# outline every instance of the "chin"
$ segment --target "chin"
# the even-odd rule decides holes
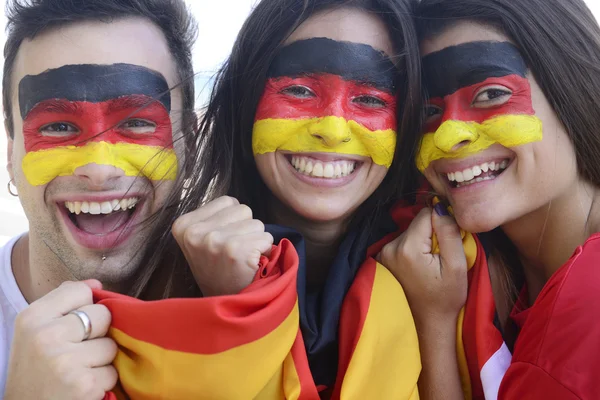
[[[488,232],[495,229],[503,224],[504,222],[497,214],[497,210],[492,209],[484,210],[469,209],[467,210],[454,209],[455,218],[461,229],[471,233],[475,233]]]
[[[316,222],[325,222],[341,220],[346,218],[351,215],[354,210],[348,207],[341,206],[338,204],[333,205],[327,204],[321,204],[313,202],[306,202],[294,204],[290,207],[294,212],[305,219]],[[311,207],[307,207],[307,205],[311,205]]]

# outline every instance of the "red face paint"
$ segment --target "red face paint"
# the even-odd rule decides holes
[[[530,82],[525,78],[514,74],[500,77],[491,77],[472,85],[460,88],[453,93],[442,98],[438,97],[429,100],[429,104],[441,108],[441,117],[430,118],[426,124],[426,132],[435,132],[443,122],[450,120],[481,123],[493,117],[501,115],[535,115],[532,105]],[[476,98],[484,89],[503,90],[502,86],[511,92],[510,97],[505,103],[485,108],[477,107],[473,105]]]
[[[70,101],[62,99],[46,100],[36,105],[25,117],[23,129],[25,146],[27,152],[63,146],[83,146],[89,142],[127,143],[148,146],[173,147],[171,121],[167,110],[162,103],[144,95],[132,95],[95,103],[80,101]],[[124,125],[128,122],[134,120],[143,120],[155,125],[154,130],[146,133],[136,133]],[[73,132],[56,132],[51,135],[41,131],[46,125],[61,123],[71,125],[77,129]]]
[[[256,121],[267,119],[300,119],[320,117],[335,116],[354,121],[373,131],[380,130],[396,130],[396,97],[388,92],[356,81],[346,80],[337,75],[327,74],[314,74],[305,76],[270,78],[267,82],[263,95],[259,103],[256,114]]]

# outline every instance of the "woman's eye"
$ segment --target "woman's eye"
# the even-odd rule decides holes
[[[69,136],[78,133],[79,129],[73,125],[69,123],[63,122],[57,122],[42,126],[39,130],[41,133],[47,136],[54,136],[58,137],[63,136]]]
[[[371,108],[382,108],[386,107],[387,103],[379,98],[374,96],[368,95],[363,95],[357,97],[352,100],[354,103],[358,103]]]
[[[441,107],[435,105],[429,104],[424,107],[424,112],[425,122],[428,123],[432,122],[434,120],[442,115],[443,111]]]
[[[120,125],[120,129],[121,128],[136,134],[143,134],[154,133],[156,129],[156,124],[149,121],[144,120],[140,119],[132,119],[127,121],[126,121]]]
[[[296,85],[285,88],[279,92],[293,97],[302,99],[316,97],[316,96],[313,91],[306,87],[306,86],[298,85]]]
[[[476,96],[473,102],[473,106],[477,108],[487,108],[491,107],[505,104],[510,98],[512,94],[510,90],[503,88],[488,88],[479,92]]]

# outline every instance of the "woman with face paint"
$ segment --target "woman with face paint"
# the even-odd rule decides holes
[[[423,59],[424,83],[428,97],[424,134],[420,140],[416,163],[436,192],[450,203],[450,210],[463,236],[442,204],[420,213],[402,238],[382,250],[382,260],[402,283],[417,322],[424,367],[421,382],[428,398],[451,399],[596,399],[600,390],[598,354],[600,350],[599,296],[600,282],[600,164],[597,160],[600,142],[597,126],[600,112],[595,95],[600,93],[600,29],[583,0],[421,0],[417,12]],[[489,232],[476,237],[463,232]],[[431,242],[432,226],[438,240]],[[457,335],[460,346],[456,352],[455,342]]]
[[[121,390],[134,399],[140,394],[140,375],[154,389],[143,398],[311,399],[328,398],[418,399],[416,383],[421,368],[415,326],[402,289],[393,275],[373,258],[382,246],[407,226],[414,214],[412,206],[392,207],[404,193],[416,193],[417,172],[400,132],[415,135],[421,108],[419,101],[419,55],[408,2],[401,0],[264,0],[259,3],[240,32],[232,54],[219,74],[201,125],[203,156],[199,165],[199,180],[192,182],[182,208],[196,210],[179,218],[173,226],[173,234],[185,254],[204,297],[145,303],[113,296],[104,303],[112,311],[114,335],[121,348],[115,362],[120,375]],[[129,307],[114,308],[112,302],[129,301]],[[213,199],[200,207],[201,199]]]

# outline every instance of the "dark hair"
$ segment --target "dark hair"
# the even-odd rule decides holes
[[[583,0],[421,0],[416,13],[416,23],[420,39],[427,39],[439,34],[459,21],[470,21],[487,25],[503,33],[519,48],[526,63],[573,143],[577,159],[578,170],[582,177],[600,187],[600,164],[597,160],[600,153],[600,133],[596,125],[600,118],[600,109],[595,94],[600,95],[600,28]],[[496,229],[492,236],[499,263],[495,272],[509,302],[515,300],[517,287],[523,280],[523,273],[515,246],[507,239],[501,230]]]
[[[203,165],[205,172],[192,186],[189,200],[193,201],[208,192],[212,197],[227,194],[233,196],[253,210],[255,217],[265,221],[267,209],[264,193],[269,193],[257,170],[251,144],[252,131],[257,106],[265,86],[268,68],[282,44],[296,28],[311,16],[322,10],[340,7],[354,7],[376,14],[386,23],[398,57],[401,73],[398,77],[399,98],[398,115],[398,143],[394,161],[384,181],[372,196],[361,207],[357,215],[373,219],[374,211],[405,193],[415,194],[417,175],[412,155],[403,145],[404,137],[415,135],[419,128],[420,116],[420,63],[416,34],[412,20],[411,2],[404,0],[263,0],[256,6],[239,33],[231,55],[223,67],[218,73],[210,101],[201,122],[202,144],[204,150]]]
[[[12,111],[12,72],[16,56],[23,41],[34,38],[41,33],[58,26],[85,21],[100,21],[109,22],[116,19],[131,17],[139,17],[152,22],[161,30],[164,35],[171,54],[176,64],[183,102],[181,111],[182,129],[185,151],[185,160],[174,189],[166,201],[165,206],[144,223],[152,223],[154,227],[138,273],[141,277],[138,283],[131,288],[131,294],[139,295],[146,281],[143,277],[160,267],[169,270],[174,267],[180,258],[172,257],[173,249],[178,250],[170,232],[165,226],[170,226],[178,213],[178,209],[184,188],[185,181],[194,173],[198,155],[197,136],[197,119],[194,108],[195,99],[191,49],[197,33],[196,25],[183,0],[87,0],[83,1],[63,0],[9,0],[6,7],[7,23],[7,39],[4,49],[3,100],[5,127],[10,136],[14,138],[14,125]]]

